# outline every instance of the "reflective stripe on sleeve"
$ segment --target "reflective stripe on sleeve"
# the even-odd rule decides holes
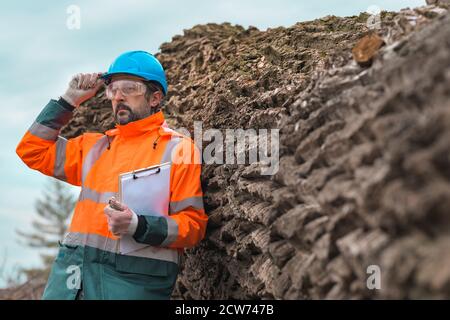
[[[191,197],[184,199],[180,201],[171,201],[169,204],[169,213],[172,214],[183,210],[191,206],[196,209],[200,209],[203,210],[204,208],[203,203],[203,199],[202,195],[197,197]]]
[[[58,136],[59,130],[54,129],[43,125],[37,122],[34,122],[30,127],[28,130],[31,134],[45,140],[51,141],[55,141],[56,140]]]
[[[165,240],[161,243],[161,246],[167,246],[174,242],[177,239],[178,235],[178,226],[177,222],[173,219],[169,217],[165,217],[167,221],[167,236]]]
[[[66,160],[66,155],[67,139],[64,138],[60,136],[58,136],[56,143],[56,157],[54,167],[54,171],[53,176],[58,179],[63,181],[67,181],[67,179],[64,168]]]

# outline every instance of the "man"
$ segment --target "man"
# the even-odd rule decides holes
[[[200,178],[200,156],[192,140],[168,128],[160,107],[162,99],[167,93],[167,83],[163,67],[153,55],[143,51],[131,51],[120,55],[111,65],[107,73],[79,74],[73,77],[66,92],[57,101],[51,100],[40,114],[21,140],[16,150],[21,159],[31,168],[82,188],[68,232],[60,246],[59,252],[55,260],[42,299],[169,299],[177,277],[179,261],[184,248],[193,247],[204,237],[207,219],[203,206]],[[167,200],[166,212],[157,213],[150,207],[136,213],[125,203],[116,202],[119,174],[170,162],[170,179],[167,190],[158,188],[162,203]],[[85,133],[75,138],[67,140],[58,135],[61,128],[71,119],[73,110],[96,94],[97,90],[106,84],[106,97],[111,100],[116,127],[104,133]],[[136,250],[121,250],[121,242],[126,237],[136,244]],[[147,190],[138,190],[145,197]]]

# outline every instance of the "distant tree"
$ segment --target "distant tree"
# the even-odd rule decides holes
[[[17,265],[7,268],[8,262],[8,257],[7,250],[5,247],[1,258],[0,267],[0,282],[2,286],[11,287],[16,286],[20,283],[20,279],[19,266]],[[0,300],[2,299],[0,296]]]
[[[58,241],[62,240],[68,226],[69,218],[73,211],[76,202],[74,197],[69,191],[66,185],[58,180],[52,179],[48,184],[44,191],[43,198],[36,201],[35,208],[38,217],[31,222],[32,228],[31,232],[15,230],[19,237],[19,241],[24,245],[33,248],[45,250],[46,251],[40,254],[43,264],[43,268],[22,269],[22,271],[28,278],[32,278],[43,272],[48,274],[49,270],[57,252],[58,245]]]

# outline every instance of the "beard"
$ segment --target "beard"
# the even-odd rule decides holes
[[[124,125],[130,122],[135,121],[140,119],[140,115],[132,111],[132,109],[128,106],[122,103],[118,104],[116,110],[114,117],[117,124]],[[127,111],[125,112],[121,111],[123,110]]]
[[[129,123],[129,122],[138,120],[138,115],[131,110],[131,108],[125,104],[121,103],[117,105],[116,113],[114,114],[114,118],[116,121],[116,123],[123,125]],[[126,111],[124,113],[123,109],[124,110]]]
[[[121,103],[117,105],[117,106],[114,118],[116,122],[117,123],[121,125],[126,125],[125,124],[145,118],[159,111],[160,110],[160,106],[156,107],[149,107],[143,106],[142,110],[145,110],[142,112],[138,112],[134,111],[128,106],[125,104]],[[123,110],[127,111],[125,112],[121,111]]]

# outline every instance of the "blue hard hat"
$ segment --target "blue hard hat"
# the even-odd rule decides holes
[[[101,77],[106,80],[110,79],[113,74],[127,74],[137,76],[146,80],[158,82],[162,88],[165,96],[167,93],[167,83],[164,69],[159,61],[151,54],[144,51],[130,51],[122,54],[114,60],[114,61],[110,66],[107,73],[106,73]]]

